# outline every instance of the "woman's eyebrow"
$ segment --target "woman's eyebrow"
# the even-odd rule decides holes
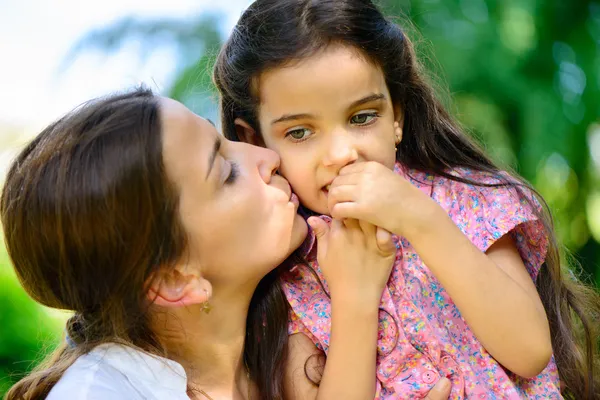
[[[221,142],[222,142],[220,137],[216,136],[216,138],[213,146],[213,150],[210,156],[208,170],[206,175],[205,180],[207,180],[209,176],[214,165],[215,160],[221,146]]]

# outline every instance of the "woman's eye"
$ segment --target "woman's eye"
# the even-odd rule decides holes
[[[229,185],[234,183],[239,175],[239,168],[238,164],[234,162],[230,162],[231,166],[231,169],[229,175],[224,182],[225,185]]]
[[[305,140],[312,135],[312,133],[309,129],[305,128],[298,128],[300,129],[295,129],[287,132],[286,135],[296,141],[300,141]]]
[[[378,114],[374,112],[369,112],[371,113],[365,113],[357,114],[351,117],[350,121],[352,124],[359,125],[367,125],[375,120],[378,116]]]

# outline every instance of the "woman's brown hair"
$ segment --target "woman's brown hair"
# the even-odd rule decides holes
[[[413,169],[480,186],[485,185],[454,176],[449,170],[459,167],[485,172],[503,181],[497,185],[514,188],[529,202],[525,192],[532,191],[543,208],[533,207],[544,224],[550,245],[546,260],[535,282],[549,320],[555,358],[566,398],[578,399],[600,399],[597,329],[600,312],[600,299],[597,292],[581,283],[561,265],[560,249],[555,237],[551,216],[544,201],[527,182],[517,177],[511,180],[503,179],[500,170],[460,128],[436,97],[416,59],[412,44],[400,27],[384,17],[378,8],[369,0],[256,0],[244,13],[221,51],[214,69],[214,80],[221,94],[222,123],[225,136],[232,140],[240,140],[234,123],[237,118],[243,119],[260,134],[258,119],[259,94],[256,85],[257,80],[265,71],[302,60],[326,49],[332,44],[340,44],[356,49],[368,60],[382,69],[394,104],[401,106],[404,112],[404,129],[403,140],[398,147],[396,158],[406,169]],[[273,382],[272,387],[280,387],[279,383]],[[279,334],[286,335],[282,327]]]
[[[145,284],[153,272],[176,261],[185,248],[184,236],[177,217],[177,195],[167,181],[162,162],[162,145],[158,101],[150,90],[141,89],[89,102],[44,129],[18,156],[8,172],[1,198],[0,210],[7,249],[20,282],[31,297],[49,307],[75,311],[74,316],[68,321],[67,331],[75,346],[60,346],[50,360],[14,386],[7,394],[7,399],[40,399],[45,397],[67,368],[80,356],[102,342],[115,341],[131,344],[155,353],[160,351],[160,345],[148,326]]]
[[[67,323],[68,344],[63,344],[32,373],[13,386],[6,396],[7,400],[43,400],[66,371],[78,358],[102,343],[113,342],[130,346],[164,357],[166,350],[150,327],[146,295],[154,273],[161,268],[168,268],[186,255],[186,236],[178,216],[178,193],[166,175],[163,160],[161,123],[158,97],[147,89],[139,89],[90,101],[44,129],[16,158],[7,175],[0,203],[0,210],[7,249],[20,282],[31,297],[46,306],[75,311],[74,316]],[[255,360],[264,355],[274,363],[285,363],[286,344],[272,327],[285,326],[289,308],[277,277],[281,269],[276,269],[263,278],[254,293],[246,322],[247,328],[244,360]],[[268,386],[272,379],[270,364],[249,362],[249,372],[260,389]],[[259,390],[261,398],[272,398],[263,391]]]

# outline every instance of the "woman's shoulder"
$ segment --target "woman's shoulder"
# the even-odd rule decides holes
[[[81,399],[82,400],[101,400],[116,399],[114,400],[142,399],[128,381],[126,376],[111,365],[103,360],[96,352],[91,352],[80,357],[66,370],[62,377],[53,388],[47,396],[47,400]]]
[[[133,400],[170,398],[171,399],[187,399],[187,380],[184,369],[178,364],[170,360],[148,354],[136,349],[116,344],[104,344],[77,359],[67,370],[63,376],[48,395],[47,400],[57,400],[77,398],[83,400]]]

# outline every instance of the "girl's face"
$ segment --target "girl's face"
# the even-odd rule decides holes
[[[260,128],[265,145],[279,154],[281,158],[280,172],[290,183],[303,204],[317,213],[328,214],[327,199],[328,187],[344,166],[357,161],[376,161],[392,169],[395,161],[395,133],[394,122],[398,119],[402,128],[401,114],[395,112],[383,73],[378,67],[370,63],[351,48],[340,46],[332,46],[325,51],[300,62],[265,72],[258,81],[258,91],[260,95],[259,116]]]
[[[169,99],[162,99],[160,104],[163,136],[163,158],[167,175],[179,193],[179,214],[184,228],[188,236],[190,262],[195,262],[201,267],[203,275],[214,285],[224,284],[233,287],[232,282],[240,283],[261,278],[269,271],[278,265],[294,250],[300,246],[307,233],[306,223],[297,214],[298,199],[291,195],[291,188],[285,179],[274,174],[279,165],[279,158],[275,152],[267,149],[225,140],[210,123],[194,114],[181,104]]]

